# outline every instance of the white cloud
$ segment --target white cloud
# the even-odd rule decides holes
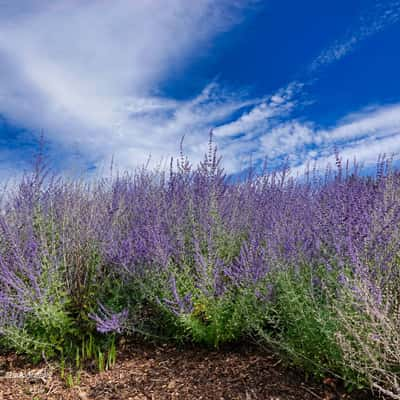
[[[341,40],[337,40],[330,46],[319,54],[310,66],[310,71],[315,71],[324,65],[330,64],[341,59],[353,50],[358,43],[373,35],[378,33],[391,25],[400,21],[400,0],[391,0],[389,1],[376,1],[373,7],[367,10],[367,12],[360,16],[359,20],[357,22],[357,27],[350,30],[348,34]]]
[[[334,148],[338,148],[343,159],[351,159],[356,158],[358,162],[369,164],[375,163],[379,154],[391,155],[400,153],[400,104],[396,104],[378,107],[368,108],[357,113],[350,114],[340,121],[335,126],[328,129],[315,128],[315,124],[310,122],[290,121],[279,124],[260,137],[260,146],[259,157],[264,153],[272,160],[288,156],[296,172],[303,171],[308,163],[316,161],[320,167],[324,168],[328,162],[332,164]]]
[[[239,134],[250,136],[261,132],[259,131],[267,129],[271,120],[278,117],[283,117],[289,113],[298,103],[294,99],[304,85],[298,82],[292,82],[285,87],[282,88],[276,93],[269,97],[262,100],[255,106],[248,111],[241,114],[240,117],[230,122],[217,127],[214,131],[216,137],[225,138]]]
[[[188,148],[206,140],[208,130],[241,108],[255,104],[253,100],[242,100],[242,96],[224,93],[216,84],[208,85],[200,95],[189,101],[177,101],[156,94],[159,84],[208,44],[213,37],[240,22],[243,8],[253,4],[255,0],[229,1],[200,0],[192,3],[182,0],[167,0],[162,2],[154,0],[79,1],[59,2],[32,0],[21,3],[10,1],[3,1],[0,19],[0,113],[16,124],[38,131],[43,128],[47,138],[64,149],[76,145],[83,155],[94,162],[107,159],[112,152],[124,167],[130,167],[147,158],[150,151],[155,159],[176,153],[180,138],[184,134],[191,133]]]
[[[373,135],[377,137],[385,136],[389,136],[396,133],[400,133],[400,104],[371,108],[355,114],[351,114],[335,129],[321,134],[322,138],[330,141],[351,140],[368,135]]]
[[[300,123],[297,121],[292,121],[290,122],[284,123],[277,126],[272,129],[266,134],[262,136],[260,140],[262,149],[269,157],[274,158],[287,155],[292,154],[301,150],[306,146],[312,143],[315,139],[315,135],[313,129],[308,125]]]
[[[252,153],[253,159],[262,159],[265,155],[277,160],[290,154],[292,164],[299,166],[308,160],[325,160],[332,152],[333,146],[340,145],[344,155],[356,153],[361,159],[370,160],[372,153],[396,149],[400,122],[400,105],[377,107],[349,115],[330,129],[318,129],[314,123],[288,119],[301,102],[305,84],[295,81],[268,96],[252,99],[241,92],[230,92],[213,82],[191,99],[182,101],[160,95],[157,87],[182,66],[207,48],[214,37],[242,21],[243,8],[255,4],[257,0],[200,0],[196,1],[176,0],[158,0],[117,0],[111,3],[105,0],[72,0],[68,2],[56,2],[48,0],[30,0],[23,3],[0,0],[0,113],[15,123],[37,131],[42,129],[54,148],[67,159],[79,152],[86,164],[106,165],[113,156],[120,168],[130,168],[146,162],[150,154],[153,165],[178,153],[180,139],[185,135],[184,150],[194,162],[199,161],[206,149],[208,132],[212,127],[224,158],[224,165],[229,172],[236,172]],[[373,11],[363,17],[357,29],[322,53],[311,66],[313,71],[347,55],[359,41],[381,30],[400,19],[400,0],[384,3],[378,2]]]

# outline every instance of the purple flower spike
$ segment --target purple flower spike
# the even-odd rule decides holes
[[[99,310],[97,314],[93,313],[89,313],[88,317],[96,322],[96,329],[101,333],[108,333],[112,332],[117,333],[122,333],[128,318],[128,311],[126,309],[119,313],[114,313],[99,302]]]

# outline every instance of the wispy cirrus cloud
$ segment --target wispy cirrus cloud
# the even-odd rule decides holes
[[[343,58],[355,48],[357,44],[371,36],[376,34],[385,29],[391,25],[400,21],[400,0],[390,0],[388,1],[377,1],[373,7],[366,10],[359,18],[355,26],[349,29],[348,34],[343,38],[338,40],[321,52],[310,65],[309,70],[314,73],[322,66],[330,64]]]
[[[281,118],[290,113],[295,108],[299,101],[298,97],[304,84],[297,82],[292,82],[285,87],[280,89],[275,93],[263,99],[251,109],[243,113],[236,119],[216,128],[214,132],[217,137],[226,138],[240,134],[246,135],[248,136],[258,132],[262,129],[268,128],[269,121],[277,117]]]
[[[216,135],[224,139],[241,134],[240,140],[244,143],[245,152],[237,147],[238,139],[233,144],[225,140],[225,146],[233,153],[243,156],[247,152],[252,154],[253,159],[262,159],[267,155],[273,164],[281,162],[283,158],[288,158],[297,171],[303,171],[308,161],[317,161],[322,166],[332,159],[335,147],[339,149],[344,158],[352,158],[356,155],[359,162],[374,163],[380,153],[397,153],[400,149],[400,104],[367,107],[356,113],[350,113],[330,128],[318,127],[311,121],[293,119],[290,114],[302,107],[310,100],[306,92],[318,76],[318,72],[321,67],[338,61],[347,55],[362,41],[376,34],[400,20],[400,0],[382,2],[378,1],[360,16],[355,26],[350,29],[347,35],[322,51],[310,65],[308,70],[311,74],[306,82],[296,81],[279,90],[277,96],[279,100],[276,105],[272,96],[234,120],[215,129]]]
[[[364,11],[354,26],[349,29],[348,34],[323,50],[309,65],[307,80],[292,82],[239,116],[239,117],[215,129],[216,136],[223,144],[226,154],[235,154],[236,159],[243,158],[251,152],[253,159],[262,159],[267,155],[273,164],[281,162],[282,158],[288,158],[293,165],[301,169],[308,160],[319,160],[322,165],[333,153],[336,146],[340,148],[344,157],[352,157],[356,154],[360,161],[375,162],[379,153],[397,148],[394,137],[399,131],[400,106],[396,105],[364,108],[360,113],[351,113],[336,123],[334,127],[329,129],[317,128],[312,121],[300,121],[292,118],[291,114],[311,101],[308,92],[317,78],[319,69],[324,66],[338,61],[347,55],[361,42],[400,21],[400,0],[378,1],[372,7]],[[241,148],[238,143],[244,144]]]
[[[260,155],[267,152],[272,160],[279,160],[289,155],[290,160],[296,171],[304,171],[308,162],[316,162],[322,169],[328,162],[332,162],[334,150],[336,147],[344,159],[352,159],[356,157],[358,161],[367,164],[376,163],[378,155],[382,154],[398,156],[400,152],[400,104],[370,107],[357,113],[350,114],[330,128],[320,128],[310,121],[301,121],[295,120],[283,122],[270,131],[260,137]]]

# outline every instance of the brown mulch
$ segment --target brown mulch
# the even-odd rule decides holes
[[[71,389],[60,376],[60,371],[53,365],[44,363],[38,366],[30,365],[14,355],[0,356],[0,400],[76,400],[115,400],[174,399],[247,400],[264,399],[277,400],[302,399],[306,400],[363,399],[372,398],[366,393],[349,395],[338,389],[335,381],[327,378],[324,384],[305,382],[302,374],[284,366],[276,356],[269,352],[258,348],[241,345],[234,348],[217,351],[195,348],[177,348],[170,345],[155,345],[139,343],[125,348],[119,356],[115,367],[111,370],[100,373],[88,370],[81,372],[79,383]]]

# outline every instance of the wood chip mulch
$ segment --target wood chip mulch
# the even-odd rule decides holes
[[[33,366],[14,355],[0,355],[0,400],[121,400],[165,400],[183,399],[194,400],[254,400],[258,399],[281,400],[299,400],[372,399],[367,393],[349,395],[338,389],[334,380],[328,379],[325,384],[305,383],[303,374],[284,366],[276,356],[264,350],[241,345],[234,348],[217,351],[195,348],[177,348],[170,345],[153,345],[143,343],[129,346],[122,351],[113,369],[101,373],[88,370],[81,372],[79,383],[73,387],[69,387],[61,377],[56,365],[44,364]]]

